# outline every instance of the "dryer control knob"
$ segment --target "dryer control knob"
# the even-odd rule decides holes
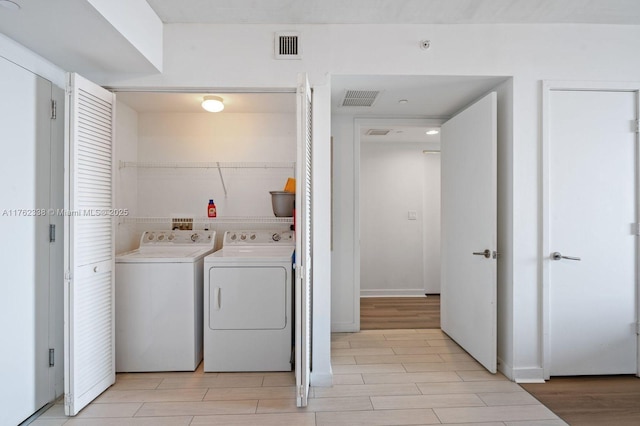
[[[250,238],[251,240],[255,240],[256,238],[256,234],[251,234]]]
[[[230,236],[230,240],[235,241],[237,239],[237,235],[235,233]]]
[[[191,235],[191,241],[195,242],[199,239],[199,235],[196,233],[195,233]]]
[[[281,235],[278,233],[274,233],[272,236],[272,240],[277,242],[281,240]]]

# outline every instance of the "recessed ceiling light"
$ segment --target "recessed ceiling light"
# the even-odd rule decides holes
[[[8,0],[0,0],[0,6],[10,10],[18,10],[22,7],[20,5],[12,1]]]
[[[439,134],[439,131],[434,129],[433,129],[426,131],[426,134],[429,135],[435,135]]]
[[[400,99],[398,102],[398,103],[403,104],[409,103],[408,102],[408,100],[406,99]]]

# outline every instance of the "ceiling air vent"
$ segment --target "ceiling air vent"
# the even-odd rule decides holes
[[[390,133],[391,130],[389,129],[369,129],[366,133],[366,135],[373,136],[385,136]]]
[[[301,59],[302,55],[300,40],[300,36],[298,32],[280,32],[275,34],[275,59]]]
[[[342,107],[371,107],[375,102],[380,92],[375,90],[346,90],[344,98],[342,102]]]

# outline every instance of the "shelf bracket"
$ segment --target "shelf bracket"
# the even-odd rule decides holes
[[[227,197],[227,190],[223,175],[221,169],[220,162],[216,162],[219,174],[223,189],[225,197],[225,200]]]

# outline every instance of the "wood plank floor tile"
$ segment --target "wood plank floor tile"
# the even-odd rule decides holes
[[[338,398],[313,398],[308,400],[308,406],[303,408],[298,408],[294,399],[282,399],[260,400],[257,409],[257,413],[296,412],[303,411],[319,412],[322,411],[353,411],[374,410],[370,399],[367,395],[362,397]]]
[[[495,392],[500,393],[526,393],[519,385],[507,380],[502,381],[468,382],[427,383],[417,383],[419,390],[424,394],[451,394],[466,393],[483,394]]]
[[[369,364],[367,365],[339,365],[333,366],[333,370],[334,374],[344,374],[377,373],[402,373],[407,372],[402,364]]]
[[[208,376],[197,376],[189,378],[185,377],[181,378],[168,378],[163,380],[158,387],[158,389],[177,389],[200,388],[222,388],[245,387],[254,387],[262,385],[264,376],[263,375],[251,376],[220,376],[216,375],[212,377]]]
[[[451,394],[449,395],[423,395],[401,396],[372,396],[371,401],[375,410],[396,409],[436,408],[439,407],[472,407],[476,406],[483,407],[485,406],[484,402],[475,394]]]
[[[190,401],[201,401],[206,393],[208,389],[170,389],[148,390],[113,390],[109,389],[94,401],[97,403],[133,402]]]
[[[419,395],[420,391],[415,384],[366,384],[362,385],[335,385],[329,388],[315,388],[315,398],[321,398],[328,397],[339,398],[359,396],[371,396],[394,395]]]
[[[239,400],[262,399],[272,399],[295,398],[295,386],[279,386],[275,387],[264,387],[242,388],[209,388],[204,398],[205,401],[224,401]]]
[[[362,374],[336,374],[334,369],[333,381],[333,385],[346,385],[361,384],[365,384],[363,379]]]
[[[440,371],[456,371],[460,372],[465,371],[484,371],[484,368],[479,363],[475,362],[432,362],[430,363],[411,363],[403,364],[407,372],[417,372]]]
[[[99,418],[122,417],[133,417],[143,404],[139,402],[134,403],[121,403],[99,404],[91,404],[83,409],[77,416],[79,418]]]
[[[260,426],[316,426],[315,413],[281,413],[279,414],[264,414],[242,415],[197,416],[194,417],[191,426]]]
[[[547,408],[542,405],[525,405],[523,406],[485,407],[442,408],[434,408],[434,411],[442,423],[467,423],[471,422],[508,421],[541,420],[553,420],[557,419],[556,415]]]
[[[186,402],[163,402],[145,403],[136,414],[136,417],[161,417],[184,416],[197,416],[223,414],[254,414],[259,400],[254,400],[236,400],[214,401]]]
[[[187,426],[191,424],[193,418],[190,416],[174,416],[170,417],[157,417],[135,418],[120,418],[98,419],[73,418],[64,423],[64,426]]]
[[[391,410],[369,411],[329,412],[324,412],[316,413],[316,426],[364,426],[399,425],[416,425],[439,424],[440,422],[431,409],[414,409],[412,410]]]
[[[447,371],[445,372],[408,373],[375,374],[363,374],[362,377],[365,383],[369,384],[392,383],[423,383],[446,382],[461,382],[462,380],[454,371]]]

